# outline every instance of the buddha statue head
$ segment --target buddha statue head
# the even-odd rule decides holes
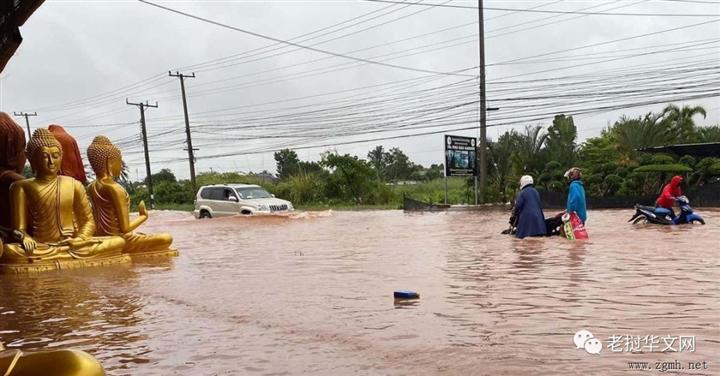
[[[48,129],[42,128],[35,130],[27,145],[26,153],[32,168],[37,177],[55,177],[60,170],[63,154],[63,150],[61,145],[50,132]]]
[[[6,113],[0,111],[0,172],[6,170],[13,171],[19,174],[22,172],[26,162],[26,156],[24,152],[26,141],[24,130]]]
[[[90,163],[98,179],[105,177],[117,178],[121,174],[122,168],[122,155],[120,149],[111,143],[108,137],[104,136],[96,136],[93,140],[87,150],[87,155]]]

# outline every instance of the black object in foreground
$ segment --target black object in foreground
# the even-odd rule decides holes
[[[420,295],[416,292],[407,290],[398,290],[394,292],[394,298],[399,299],[419,299]]]

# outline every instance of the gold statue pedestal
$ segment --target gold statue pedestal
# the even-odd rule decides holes
[[[38,244],[32,255],[28,256],[20,243],[11,243],[3,245],[0,240],[0,274],[26,274],[31,273],[111,265],[120,264],[127,264],[131,262],[131,258],[121,252],[125,242],[121,237],[97,237],[90,240],[68,244]],[[98,252],[100,248],[104,249]]]
[[[95,267],[122,264],[127,264],[131,263],[132,259],[129,255],[124,254],[117,255],[99,258],[87,259],[67,259],[41,260],[24,263],[2,263],[0,260],[0,274],[25,274],[58,270],[62,270],[91,267]]]

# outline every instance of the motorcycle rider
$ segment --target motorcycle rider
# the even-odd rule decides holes
[[[656,201],[656,208],[664,208],[669,210],[671,218],[675,219],[676,216],[673,210],[673,206],[676,201],[678,197],[683,195],[680,185],[683,180],[683,176],[675,175],[668,184],[665,185],[660,195]]]
[[[580,168],[574,167],[565,172],[564,177],[570,181],[566,208],[566,212],[569,214],[575,212],[583,223],[585,225],[587,218],[586,202],[584,186],[581,180],[582,174]]]
[[[521,177],[520,182],[520,190],[515,201],[515,205],[513,211],[513,216],[517,224],[516,238],[522,238],[530,236],[546,236],[547,232],[544,216],[538,191],[533,186],[534,182],[532,176],[526,175]]]

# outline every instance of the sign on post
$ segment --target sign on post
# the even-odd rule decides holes
[[[446,171],[446,177],[453,176],[477,176],[476,150],[477,138],[468,137],[445,135],[445,149],[446,161],[445,165]]]

